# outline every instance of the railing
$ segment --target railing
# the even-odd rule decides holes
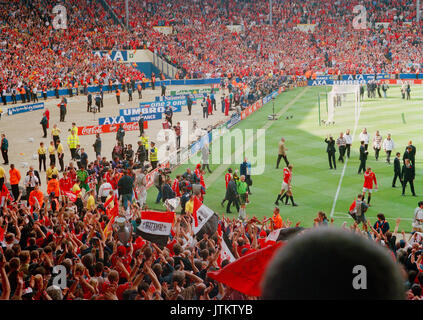
[[[174,79],[176,74],[177,74],[178,70],[175,66],[172,65],[167,62],[157,54],[153,52],[152,53],[152,61],[153,65],[157,67],[167,78],[171,78]]]

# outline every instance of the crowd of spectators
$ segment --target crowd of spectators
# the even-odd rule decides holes
[[[300,221],[295,224],[281,215],[278,208],[262,219],[248,216],[243,221],[223,214],[219,216],[217,229],[210,234],[206,231],[200,236],[194,233],[194,208],[195,198],[202,200],[206,189],[198,189],[193,185],[205,183],[202,178],[205,173],[199,166],[172,180],[170,171],[160,170],[158,175],[162,176],[163,201],[180,197],[182,210],[177,210],[166,246],[162,246],[142,238],[136,229],[141,223],[141,209],[148,210],[139,200],[144,192],[146,171],[124,161],[109,162],[104,158],[88,164],[87,170],[80,168],[76,170],[73,163],[68,166],[62,178],[58,181],[58,173],[53,168],[48,182],[49,194],[44,194],[36,184],[27,202],[20,194],[15,201],[13,196],[3,192],[0,219],[0,257],[1,299],[6,300],[183,300],[197,299],[201,300],[256,299],[210,278],[207,272],[219,270],[233,262],[225,250],[224,241],[235,260],[275,244],[275,239],[268,235],[279,228],[300,238],[310,230],[302,228]],[[422,234],[416,233],[410,237],[398,230],[400,219],[396,220],[393,231],[382,213],[373,225],[368,221],[369,228],[361,228],[355,223],[349,226],[345,222],[341,228],[344,232],[356,234],[386,250],[403,272],[404,291],[397,294],[408,299],[418,300],[422,298],[423,272],[422,261]],[[328,219],[324,212],[318,212],[312,228],[334,228],[334,219]],[[116,194],[123,199],[133,188],[135,196],[125,210]],[[130,230],[129,234],[122,233],[122,224],[118,217],[125,221]],[[31,167],[28,175],[35,178],[34,171]],[[10,179],[17,174],[11,168]],[[58,284],[56,277],[64,277]],[[62,275],[56,270],[65,270]],[[8,181],[6,173],[4,181]]]
[[[42,87],[52,88],[96,83],[126,77],[141,79],[143,74],[134,68],[93,55],[92,50],[140,49],[148,48],[179,68],[176,78],[196,78],[228,76],[261,76],[271,73],[282,73],[286,75],[340,74],[420,72],[422,59],[421,43],[422,33],[421,25],[416,25],[415,2],[410,0],[349,2],[335,1],[273,1],[272,25],[269,24],[269,7],[267,1],[234,0],[220,1],[187,1],[179,0],[170,2],[162,0],[144,1],[129,0],[130,31],[117,22],[98,0],[73,0],[65,3],[67,11],[67,29],[62,30],[53,28],[55,2],[50,0],[13,0],[4,4],[0,10],[0,17],[3,21],[0,34],[1,65],[0,80],[3,88],[9,91],[30,83],[41,91]],[[367,29],[358,29],[353,21],[360,12],[354,12],[355,5],[363,5],[366,10]],[[118,18],[125,21],[125,0],[106,1]],[[157,26],[172,26],[172,33],[165,34],[153,28]],[[308,32],[298,28],[299,24],[314,25]],[[238,24],[243,30],[228,28]]]
[[[84,1],[74,0],[66,2],[66,29],[55,29],[53,7],[58,3],[50,0],[38,0],[34,1],[14,0],[1,5],[0,12],[0,18],[3,23],[0,27],[0,86],[4,93],[20,95],[22,88],[26,91],[35,89],[39,93],[44,89],[78,87],[95,84],[103,82],[107,84],[110,79],[134,78],[138,80],[142,79],[142,73],[136,69],[98,55],[93,55],[93,50],[107,50],[123,46],[130,46],[130,41],[126,42],[123,35],[128,33],[116,24],[101,6],[95,1]]]
[[[158,53],[168,61],[181,69],[180,77],[198,78],[205,77],[215,77],[230,73],[238,76],[282,71],[286,74],[304,75],[307,71],[326,74],[345,74],[385,72],[389,73],[414,72],[421,68],[422,53],[420,47],[422,33],[421,26],[416,26],[415,2],[406,0],[393,2],[385,1],[344,2],[340,1],[273,1],[272,25],[269,25],[269,5],[267,1],[193,1],[175,1],[171,2],[157,0],[153,1],[129,1],[130,24],[133,31],[143,37],[148,38],[150,49]],[[353,21],[361,11],[353,12],[356,5],[364,5],[366,20],[368,24],[365,30],[358,29]],[[109,4],[120,18],[125,19],[125,1],[121,0]],[[155,26],[172,26],[173,34],[165,35],[152,29]],[[309,32],[298,29],[297,24],[311,24],[316,26]],[[244,31],[234,30],[226,27],[233,25],[240,25]]]

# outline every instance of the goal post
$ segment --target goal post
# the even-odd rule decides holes
[[[322,112],[324,111],[322,99],[319,94],[319,118],[321,118],[320,122],[326,125],[334,125],[336,117],[337,109],[341,108],[346,111],[353,109],[354,117],[355,121],[358,121],[360,110],[361,112],[360,89],[360,85],[355,85],[348,84],[344,85],[333,85],[331,91],[326,93],[321,93],[326,96],[326,113]]]

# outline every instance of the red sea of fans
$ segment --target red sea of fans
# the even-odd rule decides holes
[[[339,74],[420,72],[422,57],[422,32],[415,22],[415,2],[410,0],[394,1],[335,2],[331,1],[273,1],[273,25],[267,23],[269,10],[267,1],[179,1],[167,2],[162,0],[144,1],[129,1],[131,32],[115,22],[110,14],[99,2],[91,0],[73,0],[67,2],[67,30],[54,30],[52,23],[54,16],[52,9],[56,3],[50,0],[17,0],[8,2],[0,8],[0,17],[5,23],[0,30],[0,82],[5,89],[20,87],[24,83],[43,88],[68,87],[69,83],[90,84],[126,77],[141,79],[142,73],[130,67],[93,56],[91,50],[136,49],[147,48],[157,53],[180,69],[177,77],[197,78],[214,77],[225,75],[243,77],[281,73],[290,75]],[[367,11],[368,28],[364,30],[354,29],[354,5],[363,4]],[[124,0],[108,2],[118,18],[125,18]],[[172,26],[174,34],[166,35],[154,30],[153,26]],[[313,32],[304,32],[297,28],[297,24],[316,24]],[[231,31],[226,27],[231,24],[243,26],[245,32]],[[388,26],[375,26],[379,22],[389,22]]]

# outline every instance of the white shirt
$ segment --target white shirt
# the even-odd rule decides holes
[[[35,175],[29,176],[31,175],[28,175],[25,177],[24,184],[26,187],[30,187],[34,188],[36,184],[40,183],[39,182],[38,179]]]
[[[383,143],[383,149],[385,150],[392,151],[394,148],[394,142],[391,138],[390,140],[386,139],[385,139]]]
[[[373,138],[373,147],[379,149],[381,148],[382,144],[382,136],[380,135],[375,135]]]
[[[346,141],[346,144],[352,144],[352,138],[349,134],[345,134],[344,137]]]
[[[418,219],[423,221],[423,210],[419,207],[417,207],[414,212],[413,227],[420,227],[422,226],[422,222],[416,220]]]
[[[359,136],[360,140],[360,141],[364,141],[365,144],[368,144],[369,142],[369,135],[366,133],[361,132]]]
[[[107,197],[112,189],[112,185],[108,182],[106,182],[102,184],[99,189],[98,194],[99,197]]]

